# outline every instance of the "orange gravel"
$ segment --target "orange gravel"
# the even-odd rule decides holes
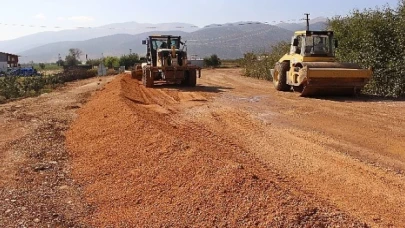
[[[120,75],[94,96],[91,101],[78,111],[79,116],[67,133],[67,145],[71,155],[73,175],[83,189],[86,200],[93,208],[93,212],[82,220],[90,226],[99,227],[236,227],[276,227],[352,227],[365,226],[363,222],[336,207],[333,203],[296,184],[294,178],[284,173],[280,169],[248,150],[249,146],[235,136],[246,137],[243,132],[231,131],[224,134],[210,126],[209,121],[196,121],[202,115],[191,110],[204,108],[219,94],[226,90],[226,86],[220,87],[200,86],[194,89],[179,89],[169,86],[162,86],[150,89],[142,86],[138,81],[131,79],[129,75]],[[226,111],[222,112],[213,112],[210,118],[221,120],[221,115],[226,115]],[[273,145],[258,143],[265,149]],[[233,122],[229,118],[222,123]],[[216,126],[221,128],[226,124]]]

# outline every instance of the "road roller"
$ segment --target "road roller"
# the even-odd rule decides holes
[[[279,60],[271,71],[274,87],[279,91],[297,91],[302,96],[345,95],[353,95],[358,93],[366,84],[372,75],[372,70],[361,68],[357,63],[350,63],[338,62],[335,57],[335,51],[338,47],[338,42],[334,37],[334,31],[310,31],[308,26],[306,31],[297,31],[292,38],[290,51]]]

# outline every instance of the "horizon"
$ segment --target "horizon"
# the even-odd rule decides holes
[[[77,0],[72,0],[68,2],[55,2],[48,0],[41,1],[44,5],[25,0],[21,0],[19,5],[8,2],[3,3],[7,10],[0,15],[0,41],[7,41],[42,32],[58,31],[86,27],[96,28],[112,24],[119,24],[133,22],[143,24],[184,23],[194,25],[201,29],[208,25],[233,23],[242,21],[265,22],[274,25],[281,22],[292,23],[300,23],[304,13],[311,13],[311,20],[320,17],[330,18],[337,15],[348,15],[352,10],[372,9],[385,6],[393,7],[397,4],[397,0],[387,0],[383,2],[378,0],[342,1],[334,1],[324,4],[319,0],[308,1],[307,8],[288,8],[296,2],[292,0],[286,0],[280,10],[271,6],[277,5],[275,1],[258,0],[253,3],[241,0],[235,1],[230,4],[224,0],[206,0],[197,0],[188,6],[179,7],[166,4],[166,1],[157,0],[153,3],[165,6],[157,8],[148,4],[137,4],[127,0],[117,0],[117,8],[111,9],[110,1],[102,0],[90,0],[85,2]],[[189,9],[179,14],[174,13],[171,17],[166,17],[167,12],[176,12],[183,7]],[[153,18],[149,16],[151,11],[156,13]],[[123,5],[130,5],[134,7],[118,7]],[[291,12],[291,17],[282,12]],[[15,11],[20,13],[17,18]],[[113,17],[116,21],[109,21]],[[245,10],[248,6],[250,10]]]

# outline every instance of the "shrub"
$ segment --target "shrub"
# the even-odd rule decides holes
[[[4,77],[0,78],[0,103],[4,103],[8,99],[23,97],[35,96],[43,93],[47,93],[61,84],[75,80],[88,78],[93,77],[97,75],[97,70],[94,69],[88,70],[84,68],[70,68],[62,73],[56,75],[46,76],[27,77],[9,76]],[[110,74],[111,73],[117,74],[114,70],[109,70]]]
[[[109,76],[118,74],[118,72],[117,71],[113,69],[109,69],[108,71],[107,69],[107,75]]]
[[[87,70],[87,76],[88,78],[95,77],[98,75],[98,70],[96,69],[89,69],[91,70]]]
[[[119,65],[121,66],[125,66],[126,69],[128,69],[136,64],[141,62],[138,54],[133,53],[129,55],[124,55],[120,57],[119,61]]]
[[[272,80],[270,71],[275,65],[282,56],[288,52],[290,45],[288,42],[283,41],[275,45],[272,45],[270,53],[254,54],[256,53],[246,53],[241,61],[241,65],[244,69],[244,75],[250,77],[258,78],[259,79]]]
[[[21,83],[18,81],[18,77],[12,76],[7,76],[1,79],[0,82],[0,96],[2,96],[6,98],[7,99],[13,98],[17,98],[21,96],[22,95],[21,88]]]
[[[405,7],[405,1],[401,0],[396,8],[390,8],[386,6],[382,8],[372,9],[361,11],[355,10],[349,16],[332,18],[329,22],[330,29],[334,30],[336,38],[339,40],[339,47],[336,52],[337,56],[340,61],[354,62],[366,68],[370,67],[373,68],[373,78],[366,86],[363,92],[374,95],[398,97],[405,95],[405,60],[404,56],[405,44]]]
[[[221,64],[220,58],[215,54],[214,54],[209,57],[204,58],[204,65],[207,67],[219,67]]]

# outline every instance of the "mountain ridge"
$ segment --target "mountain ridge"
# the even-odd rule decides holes
[[[43,32],[23,37],[9,41],[0,41],[0,50],[21,55],[21,62],[53,62],[57,60],[59,53],[63,58],[70,48],[79,48],[90,58],[99,58],[103,55],[116,55],[118,56],[130,53],[129,48],[134,53],[138,53],[142,55],[145,53],[145,47],[141,45],[141,40],[152,34],[166,34],[181,35],[185,40],[189,40],[188,45],[189,55],[196,55],[203,57],[213,54],[216,54],[222,58],[238,58],[242,57],[244,53],[253,51],[257,52],[270,50],[270,46],[280,41],[289,41],[294,31],[306,29],[305,22],[301,23],[282,23],[275,25],[271,25],[254,21],[242,21],[223,24],[214,24],[200,28],[192,24],[176,22],[155,24],[149,23],[140,23],[133,21],[128,22],[114,23],[97,27],[93,29],[84,29],[66,30],[54,32]],[[324,30],[327,26],[327,18],[316,18],[310,21],[310,28],[314,30]],[[14,47],[14,50],[4,49],[4,46],[10,47]],[[158,32],[157,27],[161,28]]]
[[[152,34],[166,34],[181,35],[184,40],[190,40],[187,44],[189,55],[196,55],[203,57],[213,54],[217,54],[220,58],[242,58],[244,53],[252,51],[268,51],[271,45],[284,40],[290,40],[292,32],[275,26],[263,24],[255,24],[247,26],[228,26],[207,28],[188,33],[179,30],[165,31],[153,31],[134,35],[126,34],[118,34],[95,38],[83,41],[76,41],[56,42],[49,44],[39,46],[19,53],[21,56],[21,62],[56,62],[59,54],[63,57],[67,55],[70,48],[79,48],[90,58],[98,58],[109,55],[118,56],[129,53],[129,48],[134,53],[144,55],[146,51],[145,47],[141,45],[141,40]]]

